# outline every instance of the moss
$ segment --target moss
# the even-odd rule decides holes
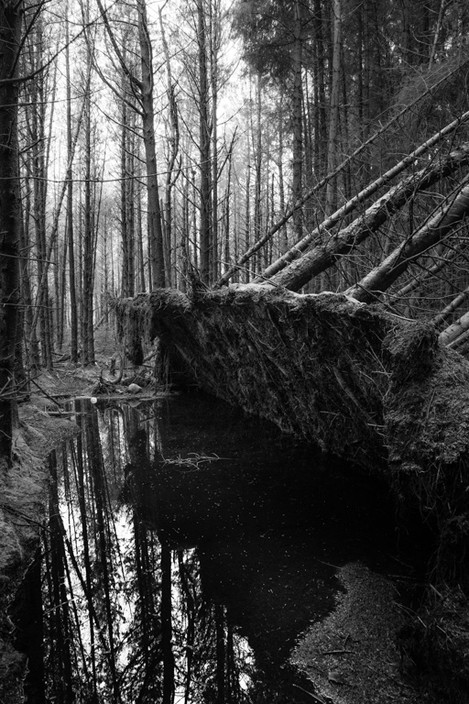
[[[414,687],[403,677],[398,635],[406,621],[395,600],[396,594],[390,581],[372,572],[362,563],[349,563],[337,572],[344,590],[337,593],[336,608],[322,621],[315,624],[300,640],[291,657],[292,662],[303,672],[307,674],[322,699],[342,704],[355,704],[359,702],[374,704],[414,703],[421,702],[421,691]]]

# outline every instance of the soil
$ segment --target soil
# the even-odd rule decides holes
[[[21,694],[24,671],[24,656],[13,648],[14,626],[7,612],[23,576],[37,549],[47,499],[48,483],[47,457],[52,449],[77,432],[77,427],[71,420],[50,415],[33,403],[20,405],[19,414],[19,423],[14,436],[14,464],[8,469],[3,465],[0,469],[2,492],[0,503],[0,703],[12,704],[23,700]]]

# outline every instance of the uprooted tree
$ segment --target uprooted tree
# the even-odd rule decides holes
[[[469,118],[468,112],[420,146],[316,226],[253,283],[225,286],[235,267],[211,290],[201,284],[194,272],[190,294],[164,289],[117,303],[120,334],[125,339],[130,357],[142,359],[142,347],[158,337],[173,369],[231,403],[275,422],[285,431],[343,457],[386,478],[404,505],[419,506],[439,533],[438,567],[464,575],[468,517],[465,499],[469,468],[469,362],[445,345],[457,346],[469,325],[468,314],[455,319],[467,299],[467,277],[462,266],[466,255],[466,216],[469,211],[468,144],[462,140],[456,147],[451,138]],[[444,291],[450,301],[443,305],[438,294],[439,277],[446,268],[459,280]],[[323,276],[326,270],[336,271],[336,292],[322,290],[325,280],[321,279],[311,294],[311,280]]]

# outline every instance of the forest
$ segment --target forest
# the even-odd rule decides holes
[[[407,376],[437,343],[442,355],[430,353],[436,369],[445,360],[457,360],[444,381],[458,408],[429,388],[441,421],[419,435],[419,443],[441,449],[440,429],[458,424],[465,431],[469,379],[464,358],[469,350],[469,101],[469,5],[459,0],[2,0],[0,10],[0,468],[5,478],[18,457],[17,431],[25,426],[17,408],[44,387],[42,379],[79,369],[100,379],[129,353],[129,341],[112,337],[122,324],[122,305],[143,294],[178,301],[224,301],[231,291],[273,291],[280,308],[297,294],[340,294],[343,306],[360,306],[362,321],[379,310],[383,340],[396,320],[396,330],[415,322],[424,333],[400,364]],[[52,601],[63,608],[45,619],[57,645],[47,655],[55,668],[46,686],[43,670],[31,677],[30,701],[44,701],[55,686],[60,701],[146,702],[155,697],[172,704],[178,686],[182,701],[274,701],[252,674],[242,643],[218,602],[206,612],[200,601],[199,565],[194,553],[178,551],[177,558],[133,517],[136,549],[133,583],[140,597],[137,630],[120,646],[112,624],[123,597],[113,596],[113,559],[122,559],[112,541],[119,531],[109,518],[107,500],[143,464],[135,415],[106,407],[108,425],[81,408],[79,399],[65,413],[76,419],[84,438],[47,461],[55,486],[46,500],[53,519],[44,540],[44,569],[50,576],[43,608],[50,615]],[[438,505],[440,556],[457,543],[457,576],[445,574],[450,610],[461,636],[459,577],[467,580],[467,508],[463,507],[467,481],[467,446],[458,436],[446,451],[446,469],[456,467],[449,491],[437,478],[429,489],[412,457],[398,490],[412,483],[423,505]],[[358,381],[364,401],[348,389],[339,369],[333,372],[344,405],[369,412],[376,427],[373,390],[363,366]],[[66,543],[58,505],[69,502],[69,522],[80,524],[83,566],[73,565],[77,547]],[[208,691],[202,688],[204,662],[196,641],[196,629],[204,631],[216,670]],[[467,628],[448,656],[459,687],[467,694],[467,664],[450,660],[468,647]],[[95,653],[85,655],[82,643],[70,650],[71,633],[80,632],[82,617],[100,641]],[[376,350],[347,319],[337,343],[362,347],[370,359]],[[150,408],[144,440],[165,471],[158,434]],[[89,608],[85,617],[66,606],[66,580],[72,590],[82,591]],[[244,317],[262,333],[270,302],[251,309],[251,298]],[[370,375],[391,376],[392,402],[410,402],[379,358]],[[438,628],[447,635],[447,621],[432,612],[433,626],[424,628],[426,648]],[[114,458],[120,479],[101,477],[104,453]],[[133,648],[137,670],[119,669],[124,650]],[[228,318],[215,329],[234,348],[237,328],[226,332]],[[353,448],[355,427],[350,424],[347,443],[334,430],[336,447]],[[168,329],[184,315],[171,303],[166,314]],[[192,639],[186,646],[178,620],[189,619]],[[97,612],[90,597],[94,579],[103,604]],[[163,667],[160,680],[150,679],[153,657]],[[247,668],[254,684],[249,695],[240,669]],[[85,544],[95,529],[98,537],[91,557]],[[210,347],[199,334],[210,377]],[[179,597],[170,588],[176,570],[180,580]],[[277,401],[289,409],[280,381]],[[155,579],[164,590],[156,608]],[[180,650],[175,662],[172,627]],[[379,386],[378,396],[390,398],[387,387]],[[308,341],[314,337],[313,325],[307,323]],[[247,355],[259,352],[254,340]],[[49,402],[57,398],[47,385]],[[177,618],[174,601],[183,604]],[[190,329],[202,330],[199,318]],[[186,328],[175,332],[187,340]],[[70,509],[72,495],[79,508]]]
[[[383,300],[390,309],[409,317],[432,319],[442,332],[461,314],[467,291],[465,233],[467,141],[467,9],[464,2],[429,1],[241,2],[118,2],[45,0],[38,3],[3,2],[0,42],[4,48],[0,81],[2,281],[3,318],[2,387],[6,392],[40,367],[52,368],[58,354],[69,354],[72,361],[87,365],[95,361],[94,334],[109,321],[112,300],[166,286],[186,290],[194,273],[207,286],[272,278],[279,285],[303,291],[345,291],[363,301]],[[308,250],[300,271],[291,272],[292,260]],[[459,347],[465,343],[449,330],[444,341]]]

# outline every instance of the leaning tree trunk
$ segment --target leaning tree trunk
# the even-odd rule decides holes
[[[381,263],[354,286],[347,290],[346,294],[362,302],[372,302],[379,298],[382,292],[389,288],[417,257],[442,240],[462,219],[469,211],[469,177],[466,177],[456,196],[439,207],[434,215],[423,225],[400,245]]]
[[[436,182],[463,166],[469,164],[469,143],[442,159],[438,160],[434,166],[424,168],[404,178],[368,208],[364,213],[345,228],[333,234],[328,234],[328,229],[336,223],[336,214],[327,219],[315,230],[319,233],[327,233],[328,237],[323,244],[319,244],[270,279],[273,284],[294,290],[298,290],[312,278],[333,265],[373,233],[393,214],[402,207],[418,192],[428,188]]]
[[[469,326],[469,312],[466,313],[440,333],[439,340],[441,344],[454,347],[457,340],[459,343],[459,338],[467,333]]]
[[[22,3],[15,0],[7,0],[0,4],[0,200],[0,458],[10,459],[13,421],[13,403],[16,347],[19,343],[17,326],[19,286],[18,246],[20,230],[20,207],[18,175],[17,122],[17,104],[18,98],[16,82],[21,29]]]
[[[425,154],[449,135],[459,128],[461,124],[469,120],[469,111],[466,111],[463,115],[450,123],[433,135],[416,149],[367,186],[337,210],[317,227],[306,235],[287,252],[265,270],[262,275],[262,280],[272,276],[283,269],[304,252],[314,240],[318,241],[321,235],[343,220],[343,218],[355,210],[359,204],[370,198],[397,176],[415,163],[415,160]]]

